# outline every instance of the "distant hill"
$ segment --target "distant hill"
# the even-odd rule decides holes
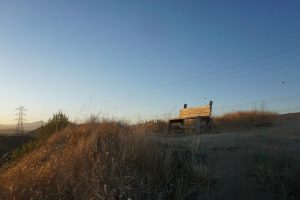
[[[10,124],[6,125],[0,124],[0,134],[12,134],[14,133],[16,128],[16,124]],[[46,123],[42,121],[36,121],[38,122],[28,123],[24,123],[24,129],[26,132],[34,130],[40,127],[44,124]]]

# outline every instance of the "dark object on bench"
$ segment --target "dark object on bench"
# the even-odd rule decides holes
[[[194,134],[198,134],[203,130],[208,128],[209,129],[211,128],[210,123],[210,118],[212,111],[212,107],[213,103],[211,100],[209,104],[210,105],[197,107],[187,108],[187,104],[184,104],[184,108],[180,110],[180,113],[178,118],[173,119],[169,120],[169,131],[177,130],[194,129]],[[184,123],[188,121],[194,121],[194,125],[190,126],[188,126]]]

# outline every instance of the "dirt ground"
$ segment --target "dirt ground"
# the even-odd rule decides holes
[[[249,175],[250,167],[254,166],[253,159],[254,155],[261,152],[270,155],[279,155],[283,154],[291,156],[297,160],[297,163],[300,163],[300,113],[295,113],[293,114],[285,114],[279,116],[271,127],[263,127],[240,131],[232,132],[216,133],[196,135],[184,135],[165,137],[159,137],[157,138],[160,142],[170,144],[176,144],[180,145],[184,144],[189,145],[195,145],[195,143],[204,151],[211,166],[213,166],[218,178],[215,192],[211,198],[214,199],[266,199],[266,197],[254,191],[255,186],[249,180]]]

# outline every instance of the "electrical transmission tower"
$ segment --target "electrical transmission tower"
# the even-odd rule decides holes
[[[19,120],[18,121],[16,129],[16,134],[23,134],[24,132],[24,128],[23,121],[25,120],[24,117],[25,116],[24,112],[26,109],[22,106],[18,107],[16,110],[19,112],[15,115],[18,115],[18,118],[15,120]]]

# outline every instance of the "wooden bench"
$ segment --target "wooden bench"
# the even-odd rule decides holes
[[[180,110],[180,113],[178,118],[173,119],[169,120],[169,129],[170,131],[177,130],[194,129],[194,134],[199,134],[204,128],[209,129],[211,128],[210,123],[210,118],[212,111],[212,107],[213,103],[214,102],[210,101],[209,105],[204,106],[187,108],[187,104],[184,104],[184,108]],[[188,121],[194,121],[193,125],[191,125],[187,126],[186,122]]]

